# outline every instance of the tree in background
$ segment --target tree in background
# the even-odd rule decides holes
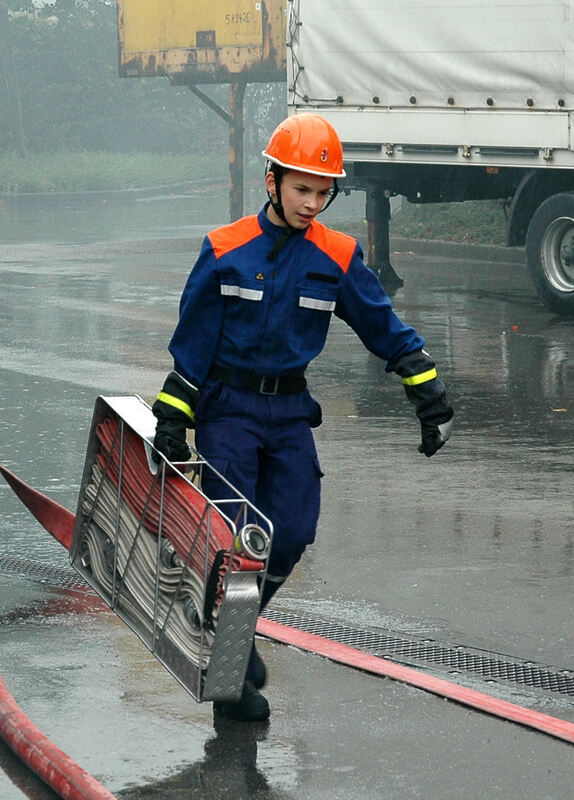
[[[6,0],[0,0],[0,62],[3,92],[0,96],[1,107],[6,111],[2,116],[4,123],[4,131],[0,129],[5,146],[21,156],[25,156],[27,152],[27,147],[23,121],[21,92],[18,74],[15,64],[10,22]]]
[[[90,150],[114,152],[188,153],[196,151],[205,154],[227,154],[228,131],[226,123],[185,88],[171,86],[166,78],[144,78],[122,79],[118,78],[116,4],[107,0],[57,0],[42,2],[0,0],[0,41],[3,76],[0,86],[0,107],[8,113],[0,113],[0,150],[22,153]],[[272,128],[286,114],[285,84],[254,84],[247,88],[245,114],[250,123],[246,131],[245,147],[247,158],[258,156]],[[227,86],[211,86],[206,88],[212,98],[225,108],[227,100]]]

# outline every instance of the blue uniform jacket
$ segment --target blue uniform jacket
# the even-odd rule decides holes
[[[344,320],[358,335],[366,348],[387,362],[387,370],[391,371],[400,357],[423,347],[424,341],[413,328],[403,323],[392,310],[391,303],[375,274],[364,264],[360,245],[353,237],[331,230],[315,219],[306,230],[292,232],[274,260],[267,258],[277,239],[285,230],[268,220],[265,207],[256,215],[251,215],[211,232],[204,240],[199,257],[190,274],[181,298],[179,321],[169,346],[176,370],[198,388],[203,384],[213,364],[273,376],[302,374],[310,361],[320,353],[324,346],[332,313]]]

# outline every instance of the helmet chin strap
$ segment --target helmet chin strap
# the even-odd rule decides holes
[[[267,189],[267,195],[273,209],[276,214],[284,223],[288,225],[282,205],[280,185],[284,172],[283,168],[279,167],[271,162],[267,162],[266,166],[265,175],[269,172],[273,172],[275,180],[275,185],[276,199],[274,200],[270,192]]]
[[[333,180],[333,186],[331,194],[327,202],[323,208],[320,213],[322,213],[327,210],[327,209],[333,202],[339,193],[339,188],[338,183],[336,177]]]
[[[280,188],[276,181],[276,197],[275,201],[269,192],[267,192],[268,197],[272,207],[276,214],[284,223],[288,225],[282,204],[281,197]]]

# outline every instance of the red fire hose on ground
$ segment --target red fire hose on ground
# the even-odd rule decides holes
[[[342,664],[400,681],[482,711],[525,726],[574,744],[574,724],[561,719],[549,716],[421,672],[363,652],[355,648],[341,644],[317,635],[300,631],[260,617],[257,628],[260,635],[325,657]],[[110,792],[41,733],[18,707],[0,676],[0,736],[28,766],[36,772],[64,800],[118,800]]]
[[[13,751],[51,788],[64,800],[117,800],[109,791],[47,738],[28,718],[14,700],[2,678],[0,676],[0,736]]]
[[[260,618],[257,627],[258,633],[269,638],[325,657],[342,664],[400,681],[504,719],[517,723],[574,744],[574,723],[546,715],[482,693],[366,653],[356,648],[341,644],[325,637],[300,631],[288,626]],[[45,737],[20,710],[0,677],[0,735],[19,757],[65,800],[115,800],[114,796]],[[28,485],[0,464],[0,471],[20,498],[47,530],[69,550],[74,524],[74,514]]]
[[[323,656],[333,661],[368,672],[393,679],[490,714],[528,727],[574,744],[574,723],[544,714],[448,681],[428,675],[423,672],[364,652],[356,648],[336,642],[325,637],[295,629],[285,625],[259,617],[256,631],[262,636],[297,647],[303,650]]]

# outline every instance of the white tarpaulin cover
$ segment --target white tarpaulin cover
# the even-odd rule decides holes
[[[400,0],[293,0],[288,30],[290,61],[288,74],[289,102],[295,105],[331,106],[338,101],[343,106],[372,106],[375,98],[385,107],[407,107],[415,97],[417,107],[446,107],[450,97],[457,108],[485,108],[486,99],[491,97],[497,108],[527,108],[527,100],[536,109],[557,109],[559,99],[568,107],[574,101],[572,80],[574,3],[551,0],[528,2],[520,0]]]

